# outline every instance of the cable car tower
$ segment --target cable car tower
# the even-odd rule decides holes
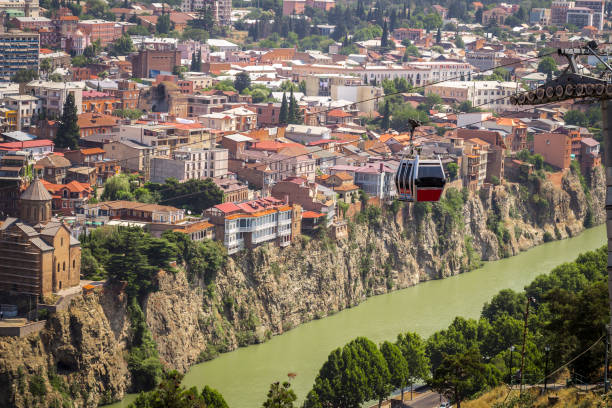
[[[556,78],[533,90],[510,97],[510,103],[517,105],[535,105],[559,101],[583,98],[599,100],[601,104],[603,125],[602,134],[604,141],[604,155],[606,174],[606,222],[608,245],[608,258],[607,265],[609,294],[612,293],[612,105],[610,101],[612,97],[612,69],[608,63],[602,59],[598,51],[598,44],[594,41],[590,41],[582,48],[558,49],[558,55],[566,57],[569,62],[568,67]],[[593,55],[605,66],[606,70],[598,77],[584,75],[579,73],[576,62],[575,56]],[[607,331],[609,337],[612,324],[612,295],[610,301],[610,324]],[[609,388],[606,380],[606,390]]]

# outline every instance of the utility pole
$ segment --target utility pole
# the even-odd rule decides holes
[[[532,298],[528,297],[527,301],[525,314],[524,321],[523,340],[521,358],[520,385],[519,391],[522,395],[523,387],[524,369],[525,351],[526,345],[527,325],[528,321],[529,309],[531,301],[536,301]]]
[[[509,377],[510,387],[512,390],[513,384],[513,353],[515,349],[515,346],[513,345],[511,346],[510,347],[510,358]]]

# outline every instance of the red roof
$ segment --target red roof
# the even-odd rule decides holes
[[[311,219],[319,218],[324,216],[324,214],[312,211],[306,211],[302,213],[302,218]]]
[[[84,148],[86,149],[81,149],[81,153],[85,155],[100,154],[106,153],[104,152],[106,151],[100,148]]]
[[[341,117],[339,118],[346,117],[352,117],[352,115],[347,112],[344,111],[339,109],[334,109],[330,111],[329,111],[327,115],[333,117]]]
[[[238,210],[242,209],[232,202],[228,202],[220,204],[214,206],[214,208],[216,208],[225,214],[227,214],[236,211],[240,211]]]
[[[45,48],[40,48],[40,54],[49,54],[53,52],[52,50]]]
[[[266,151],[266,150],[273,151],[279,151],[285,148],[294,147],[304,147],[298,143],[284,143],[276,141],[264,140],[265,141],[258,142],[253,145],[251,149],[255,150],[259,150]]]
[[[106,97],[110,97],[110,94],[105,93],[94,90],[89,90],[87,91],[83,91],[82,93],[83,99],[86,98],[93,98]]]
[[[16,149],[23,148],[31,148],[47,146],[53,146],[54,144],[52,140],[44,139],[37,140],[33,140],[20,142],[10,142],[0,143],[0,148]]]
[[[333,140],[327,139],[321,139],[316,141],[310,142],[306,145],[308,146],[315,146],[329,143]]]

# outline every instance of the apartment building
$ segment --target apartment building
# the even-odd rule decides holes
[[[246,248],[250,249],[267,242],[273,242],[282,247],[288,246],[291,242],[294,208],[273,197],[268,197],[237,204],[230,202],[219,204],[205,211],[205,215],[210,217],[209,222],[215,225],[215,235],[219,240],[223,238],[223,243],[230,255]]]
[[[229,114],[217,112],[198,116],[198,120],[204,126],[211,129],[225,131],[236,131],[236,116]]]
[[[197,12],[203,9],[209,5],[212,5],[213,9],[212,9],[215,20],[220,26],[224,26],[226,27],[231,25],[231,20],[232,4],[231,0],[216,0],[212,1],[202,0],[182,0],[180,8],[184,13]]]
[[[99,20],[89,20],[79,21],[78,28],[83,34],[89,37],[89,39],[92,43],[99,40],[103,47],[116,40],[121,37],[121,30],[117,30],[115,27],[117,23],[98,19]]]
[[[82,88],[70,82],[65,83],[36,80],[25,85],[25,92],[40,99],[40,108],[45,110],[49,115],[54,115],[57,117],[61,117],[63,113],[63,108],[68,95],[72,94],[74,98],[77,111],[77,115],[83,113],[82,98]]]
[[[227,149],[212,149],[208,150],[200,149],[180,149],[175,151],[168,157],[153,157],[151,160],[150,178],[152,182],[159,183],[164,183],[167,178],[175,178],[181,182],[191,179],[220,178],[226,177],[228,172],[228,153]]]
[[[7,107],[16,112],[16,130],[20,130],[29,127],[31,124],[31,120],[33,115],[40,113],[40,102],[38,98],[30,95],[16,95],[14,96],[8,96],[3,99]]]
[[[0,33],[0,80],[9,81],[18,71],[31,69],[38,72],[40,41],[40,36],[38,33],[26,32],[15,30],[11,30],[6,33]]]
[[[146,49],[130,56],[129,59],[132,64],[133,77],[144,78],[153,78],[160,74],[172,74],[174,66],[181,66],[181,52],[177,50],[150,50]]]
[[[431,85],[425,90],[429,94],[436,94],[444,98],[454,99],[460,102],[468,101],[472,103],[472,106],[477,106],[484,110],[490,110],[494,112],[501,112],[511,110],[517,110],[516,106],[510,104],[508,96],[517,93],[517,84],[513,82],[483,81],[448,81],[438,84]]]
[[[575,2],[571,1],[558,0],[551,3],[551,14],[550,23],[554,26],[558,26],[560,27],[565,25],[567,21],[567,13],[569,9],[575,7]]]
[[[23,13],[24,16],[28,16],[36,17],[40,15],[39,0],[2,0],[0,3],[0,13],[3,12]]]
[[[187,113],[189,117],[196,117],[207,114],[212,113],[214,108],[222,108],[224,104],[228,103],[228,97],[224,95],[189,95],[187,99]]]
[[[115,97],[108,93],[90,90],[82,92],[82,101],[83,105],[82,110],[84,112],[90,112],[111,115],[115,109],[119,109],[120,101]]]
[[[534,154],[541,154],[544,158],[545,162],[559,169],[566,169],[570,167],[571,160],[572,138],[570,134],[558,133],[538,133],[534,135],[533,150]]]
[[[481,72],[487,71],[492,69],[499,65],[499,62],[503,55],[503,54],[489,47],[484,47],[477,50],[474,50],[466,54],[466,61],[470,64],[475,67]]]
[[[586,8],[592,10],[592,25],[600,31],[603,30],[603,26],[605,17],[605,0],[576,0],[575,4],[575,8]],[[569,13],[568,15],[568,24],[569,22]]]
[[[171,206],[166,206],[155,204],[145,204],[137,202],[117,200],[118,201],[109,201],[92,204],[87,204],[79,209],[79,213],[83,214],[88,218],[108,217],[112,219],[129,220],[150,223],[176,224],[184,220],[185,210],[176,208]]]
[[[551,17],[551,10],[548,8],[533,8],[530,12],[530,24],[539,24],[545,26],[550,25]]]
[[[584,7],[574,7],[567,10],[567,23],[576,26],[579,30],[587,26],[593,26],[594,24],[593,18],[594,14],[592,10],[588,8]]]

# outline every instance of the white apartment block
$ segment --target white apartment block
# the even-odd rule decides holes
[[[231,18],[232,4],[231,0],[215,0],[213,3],[213,14],[217,23],[221,26],[231,26]],[[197,12],[203,9],[206,5],[212,3],[206,0],[182,0],[181,5],[181,11],[186,12]]]
[[[79,83],[72,83],[68,82],[64,83],[38,80],[35,80],[25,85],[25,92],[38,98],[41,100],[39,106],[46,111],[47,115],[54,115],[59,118],[63,114],[63,110],[66,99],[69,94],[73,95],[78,115],[82,113],[82,87],[77,85]]]
[[[151,159],[150,178],[152,182],[158,183],[162,183],[169,178],[175,178],[182,182],[191,179],[222,178],[226,176],[228,172],[228,149],[187,149],[177,149],[168,157],[155,157]]]
[[[511,105],[508,97],[522,90],[513,82],[483,81],[472,81],[468,82],[458,81],[449,81],[443,83],[431,85],[425,90],[429,94],[436,94],[444,98],[453,98],[460,102],[469,101],[476,107],[476,106],[484,110],[489,110],[495,112],[500,112],[510,110],[517,110],[517,106]]]

